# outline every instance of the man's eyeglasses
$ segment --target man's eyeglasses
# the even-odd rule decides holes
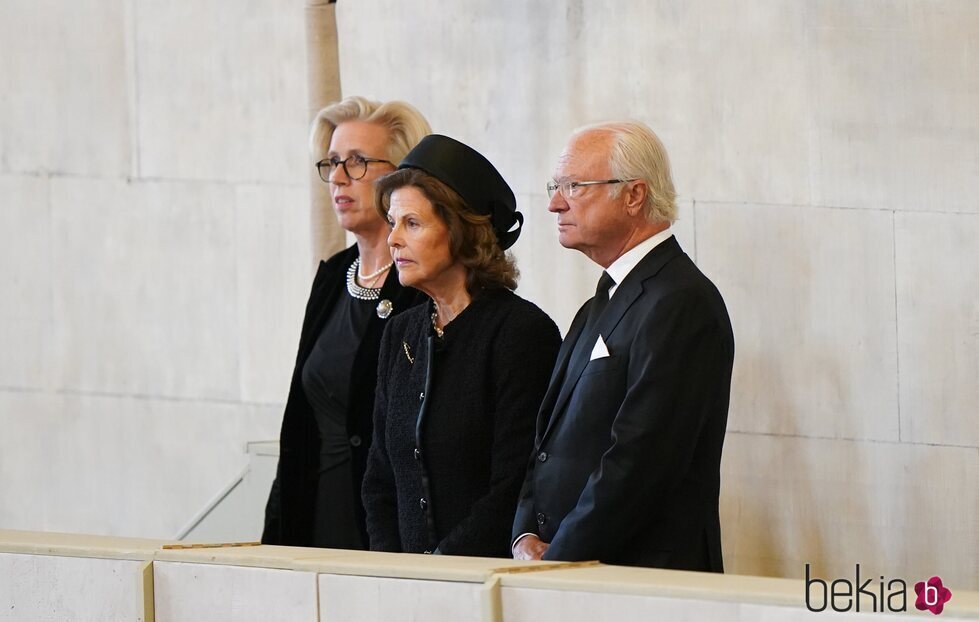
[[[385,163],[393,165],[390,161],[381,159],[371,158],[356,154],[342,160],[336,156],[322,160],[316,163],[316,167],[320,178],[326,183],[330,183],[330,176],[338,167],[342,166],[348,178],[354,180],[358,180],[362,178],[366,175],[369,163],[376,162]]]
[[[548,182],[546,187],[549,198],[553,198],[554,194],[559,191],[566,200],[575,197],[578,192],[577,188],[585,186],[624,183],[637,180],[635,179],[618,179],[587,181],[580,181]]]

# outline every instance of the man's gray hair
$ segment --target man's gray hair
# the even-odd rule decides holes
[[[577,135],[588,132],[609,132],[614,139],[609,158],[610,172],[613,177],[619,179],[640,179],[646,182],[648,189],[644,209],[647,219],[652,222],[674,222],[677,217],[676,194],[671,174],[669,159],[664,145],[655,133],[646,125],[637,121],[611,121],[581,127],[573,133]],[[622,190],[622,185],[614,185],[611,191],[617,195]]]

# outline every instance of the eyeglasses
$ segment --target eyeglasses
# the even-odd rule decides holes
[[[331,158],[324,159],[316,163],[316,167],[320,178],[326,183],[330,183],[330,176],[338,167],[342,166],[347,176],[353,180],[358,180],[362,178],[366,175],[369,163],[377,162],[394,165],[390,161],[386,160],[366,157],[358,154],[356,154],[342,160],[335,156]]]
[[[559,191],[566,200],[575,197],[577,188],[584,186],[612,184],[631,182],[637,179],[618,179],[587,181],[580,181],[548,182],[546,187],[549,198],[553,198],[554,194]]]

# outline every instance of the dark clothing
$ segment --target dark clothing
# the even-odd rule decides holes
[[[303,368],[302,384],[318,427],[320,442],[317,495],[312,546],[328,548],[360,549],[367,548],[357,518],[352,476],[350,440],[347,431],[347,421],[351,368],[367,328],[371,315],[376,315],[376,301],[358,299],[346,294],[340,294]]]
[[[331,494],[318,494],[321,448],[320,429],[311,403],[303,386],[303,371],[316,343],[341,296],[346,297],[346,271],[359,254],[355,245],[320,263],[307,304],[295,367],[285,409],[280,437],[280,455],[277,473],[266,508],[262,543],[301,546],[312,546],[317,539],[316,533],[325,534],[335,531],[331,525],[314,525],[318,502],[327,503]],[[346,399],[345,432],[350,454],[349,469],[350,485],[343,488],[352,495],[349,500],[337,501],[353,509],[361,544],[367,543],[360,489],[372,432],[372,419],[377,357],[382,331],[389,320],[381,319],[373,309],[369,314],[363,334],[349,367],[349,382]],[[415,289],[401,287],[395,270],[390,270],[380,292],[380,300],[388,299],[393,303],[392,317],[427,299]],[[333,441],[339,439],[337,422],[329,433]]]
[[[384,334],[379,361],[374,436],[363,491],[372,550],[510,557],[510,528],[534,433],[534,423],[561,340],[557,326],[538,307],[507,290],[491,290],[478,297],[444,329],[444,339],[434,338],[430,318],[432,305],[414,307],[391,322]]]
[[[544,560],[600,560],[604,563],[719,572],[723,571],[718,507],[721,452],[726,425],[734,350],[733,332],[723,300],[714,285],[698,270],[673,237],[649,251],[617,288],[594,327],[604,340],[610,356],[590,360],[590,346],[571,354],[584,326],[591,300],[580,309],[562,346],[549,387],[541,407],[534,447],[511,536],[533,533],[549,544]]]

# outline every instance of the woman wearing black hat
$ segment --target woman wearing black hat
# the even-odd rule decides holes
[[[518,277],[515,262],[503,252],[517,240],[523,218],[516,210],[513,193],[493,166],[476,151],[446,136],[428,136],[403,159],[398,171],[378,180],[377,206],[392,227],[388,239],[401,283],[424,291],[432,300],[391,320],[383,335],[379,359],[373,442],[362,492],[372,550],[509,557],[512,520],[535,431],[536,418],[561,341],[557,327],[541,309],[512,293]]]
[[[263,543],[353,549],[367,548],[367,537],[360,491],[372,432],[375,374],[381,334],[390,318],[425,299],[420,292],[401,286],[393,269],[387,242],[387,225],[375,209],[374,180],[393,170],[402,157],[431,130],[421,113],[405,102],[377,102],[354,96],[321,109],[313,124],[311,144],[320,178],[328,184],[339,225],[354,236],[356,243],[319,264],[306,310],[296,363],[281,428],[278,470],[266,507]]]

